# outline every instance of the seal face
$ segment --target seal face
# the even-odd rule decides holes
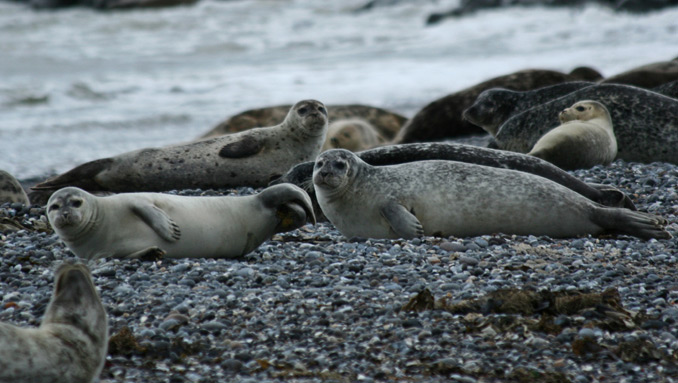
[[[329,126],[326,140],[321,151],[323,151],[334,148],[343,148],[355,152],[370,149],[383,143],[384,139],[374,127],[366,121],[358,119],[353,119],[349,120],[341,120],[333,122]]]
[[[670,234],[662,228],[667,223],[663,218],[626,209],[603,207],[562,186],[541,177],[517,171],[451,161],[420,161],[395,165],[375,167],[367,164],[350,151],[335,149],[322,153],[317,159],[314,167],[313,180],[318,203],[329,220],[345,237],[400,238],[408,239],[423,235],[446,236],[470,236],[495,233],[565,237],[608,232],[629,234],[644,238],[671,238]]]
[[[106,313],[97,293],[88,268],[81,264],[63,264],[57,269],[53,294],[39,328],[22,328],[0,322],[0,382],[64,383],[81,382],[94,382],[98,377],[103,367],[108,345],[108,330]]]
[[[50,197],[47,207],[48,218],[56,233],[77,256],[88,259],[105,257],[128,258],[163,255],[170,258],[197,257],[234,258],[249,253],[275,233],[293,230],[305,224],[307,220],[315,221],[310,199],[304,191],[291,184],[283,184],[267,188],[257,195],[232,197],[190,197],[153,193],[128,193],[102,197],[95,196],[75,187],[69,187],[59,190]]]
[[[16,179],[16,178],[6,171],[0,170],[0,204],[7,203],[21,203],[25,205],[30,205],[29,199],[21,184]]]
[[[604,105],[596,101],[586,100],[575,103],[572,107],[564,109],[558,116],[562,124],[547,133],[539,139],[533,148],[528,154],[541,158],[567,170],[573,170],[581,168],[589,168],[596,165],[606,165],[613,161],[617,154],[617,142],[613,130],[611,118],[608,111]]]

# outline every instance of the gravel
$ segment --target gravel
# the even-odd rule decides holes
[[[469,238],[423,238],[412,240],[384,240],[348,241],[327,222],[278,235],[241,260],[186,259],[154,261],[102,259],[89,264],[108,314],[112,341],[100,382],[422,382],[602,382],[678,382],[678,277],[678,239],[641,241],[627,236],[554,239],[548,237],[491,235]],[[45,225],[44,208],[1,205],[0,221],[18,223],[0,235],[0,321],[33,326],[39,325],[52,291],[54,266],[74,256]],[[501,313],[486,308],[461,314],[430,306],[416,312],[403,309],[410,299],[427,290],[436,300],[457,303],[478,299],[505,289],[561,293],[600,293],[613,288],[621,298],[623,327],[605,325],[608,312],[599,304],[573,313],[548,316],[543,307],[531,314]],[[639,164],[616,161],[611,166],[573,172],[586,181],[615,185],[629,194],[639,209],[664,216],[670,222],[668,229],[675,237],[678,230],[678,166],[667,164]],[[256,190],[245,188],[224,192],[248,195]],[[179,194],[199,195],[204,192],[190,189]],[[223,194],[210,190],[204,194]]]

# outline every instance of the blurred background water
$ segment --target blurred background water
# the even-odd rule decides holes
[[[508,8],[483,11],[458,19],[449,19],[435,26],[425,26],[427,15],[452,8],[459,0],[399,1],[393,5],[355,12],[366,0],[252,0],[230,1],[204,0],[194,5],[174,8],[102,12],[79,7],[56,11],[36,11],[20,4],[0,2],[0,167],[22,180],[64,171],[83,162],[149,146],[159,146],[187,141],[199,136],[230,115],[246,109],[293,102],[311,97],[327,103],[360,103],[392,109],[409,117],[431,100],[495,76],[526,68],[547,68],[568,72],[576,66],[588,65],[608,76],[639,65],[678,57],[678,8],[645,14],[618,13],[596,5],[572,8]]]

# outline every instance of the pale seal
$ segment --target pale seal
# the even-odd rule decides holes
[[[487,89],[499,87],[519,91],[526,91],[566,82],[583,80],[592,81],[589,79],[582,79],[573,75],[550,70],[531,69],[497,77],[451,94],[430,103],[423,108],[405,124],[392,143],[405,143],[431,141],[438,141],[464,135],[483,133],[480,128],[463,119],[462,115],[463,111],[471,106],[479,94]]]
[[[327,105],[329,122],[355,118],[365,120],[377,129],[381,135],[388,139],[393,139],[408,118],[394,112],[384,109],[367,105],[353,104]],[[276,125],[284,119],[291,105],[276,106],[247,110],[229,118],[201,136],[200,139],[216,137],[226,134],[248,130],[255,127]]]
[[[270,187],[255,195],[246,196],[192,197],[155,193],[127,193],[101,197],[95,196],[75,187],[69,187],[59,190],[50,197],[47,206],[48,218],[55,231],[75,255],[87,259],[95,259],[104,257],[125,258],[139,258],[149,256],[164,256],[170,258],[194,258],[198,257],[229,258],[239,257],[252,251],[275,233],[293,230],[305,224],[307,219],[315,222],[311,202],[304,191],[294,185],[284,184]]]
[[[665,219],[653,215],[620,208],[603,207],[562,186],[544,178],[523,172],[452,161],[421,161],[395,165],[374,167],[364,162],[353,153],[342,149],[336,149],[322,153],[316,160],[313,176],[313,182],[320,207],[333,225],[346,237],[393,238],[409,239],[424,235],[461,237],[497,233],[524,235],[545,235],[553,237],[570,237],[589,234],[596,235],[607,233],[632,235],[644,239],[654,238],[667,239],[672,236],[664,230]]]
[[[54,190],[67,186],[75,186],[91,191],[132,192],[143,191],[164,191],[176,189],[199,188],[206,189],[245,186],[257,187],[266,186],[271,179],[279,176],[298,163],[315,159],[324,143],[327,127],[327,112],[321,101],[305,100],[295,104],[281,124],[273,127],[252,129],[247,131],[186,144],[150,149],[144,149],[86,163],[60,175],[34,186],[34,190]]]
[[[346,149],[355,152],[370,149],[384,143],[384,138],[369,122],[359,119],[347,119],[345,120],[340,120],[330,123],[326,139],[321,151],[338,148]]]
[[[665,61],[648,64],[635,68],[629,70],[607,78],[601,81],[601,83],[610,83],[631,85],[647,89],[654,88],[667,83],[678,80],[678,60],[675,59],[670,61]]]
[[[30,205],[29,199],[25,191],[16,178],[6,171],[0,170],[0,204],[7,203],[20,203],[26,205]]]
[[[498,148],[523,153],[529,152],[540,137],[553,128],[559,125],[558,113],[578,101],[583,100],[591,100],[599,102],[606,106],[614,123],[614,130],[618,146],[617,158],[628,161],[647,162],[661,161],[678,164],[678,100],[648,90],[625,85],[605,84],[585,88],[524,111],[511,117],[499,128],[495,139]]]
[[[614,160],[617,154],[617,143],[613,129],[613,124],[609,113],[604,105],[596,101],[584,100],[576,103],[559,114],[561,125],[551,130],[541,137],[528,154],[545,160],[565,170],[573,170],[592,167],[596,165],[608,165]]]
[[[81,264],[63,264],[56,270],[54,291],[40,326],[36,328],[24,328],[5,323],[0,323],[0,382],[53,383],[94,382],[99,376],[105,361],[108,344],[108,329],[106,313],[92,281],[91,275],[87,267]]]

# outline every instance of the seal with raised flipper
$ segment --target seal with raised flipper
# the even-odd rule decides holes
[[[170,258],[236,258],[251,252],[275,233],[293,230],[309,221],[315,222],[311,201],[303,190],[291,184],[282,184],[267,188],[258,194],[246,196],[194,197],[172,195],[159,193],[126,193],[102,197],[95,196],[75,187],[69,187],[59,190],[50,197],[47,206],[48,219],[61,239],[79,258],[92,259],[105,257],[124,258],[141,258],[163,256]]]
[[[346,237],[391,238],[409,239],[420,236],[456,236],[461,237],[497,233],[524,235],[545,235],[553,237],[570,237],[590,234],[595,235],[607,233],[632,235],[644,239],[654,238],[667,239],[672,237],[664,228],[667,220],[654,215],[618,208],[610,208],[597,204],[566,188],[542,177],[518,171],[452,161],[421,161],[389,166],[370,166],[350,151],[335,149],[322,153],[316,160],[313,175],[313,181],[319,205],[332,224]]]
[[[160,148],[138,150],[114,157],[96,160],[79,166],[65,173],[47,180],[33,187],[34,190],[55,190],[68,186],[75,186],[90,191],[133,192],[199,188],[204,189],[246,186],[257,187],[266,186],[270,180],[283,174],[297,163],[314,160],[323,145],[328,125],[326,109],[321,102],[313,100],[303,100],[292,106],[282,124],[272,127],[260,128],[191,143]]]
[[[30,205],[29,199],[24,189],[15,177],[6,171],[0,170],[0,204],[7,203],[21,203],[25,205]]]
[[[615,159],[617,152],[617,144],[609,112],[604,105],[596,101],[584,100],[576,103],[559,114],[561,125],[548,132],[540,138],[528,154],[545,160],[565,170],[573,170],[592,167],[596,165],[607,165]]]
[[[321,151],[338,148],[346,149],[355,152],[366,150],[377,146],[383,144],[385,140],[373,126],[369,122],[359,119],[348,119],[331,122],[329,126],[326,140]]]
[[[0,323],[0,382],[61,383],[81,382],[86,383],[97,381],[105,361],[108,345],[108,328],[106,312],[98,295],[88,268],[82,264],[70,264],[64,263],[55,272],[55,284],[52,297],[39,328],[24,328],[5,323]]]

